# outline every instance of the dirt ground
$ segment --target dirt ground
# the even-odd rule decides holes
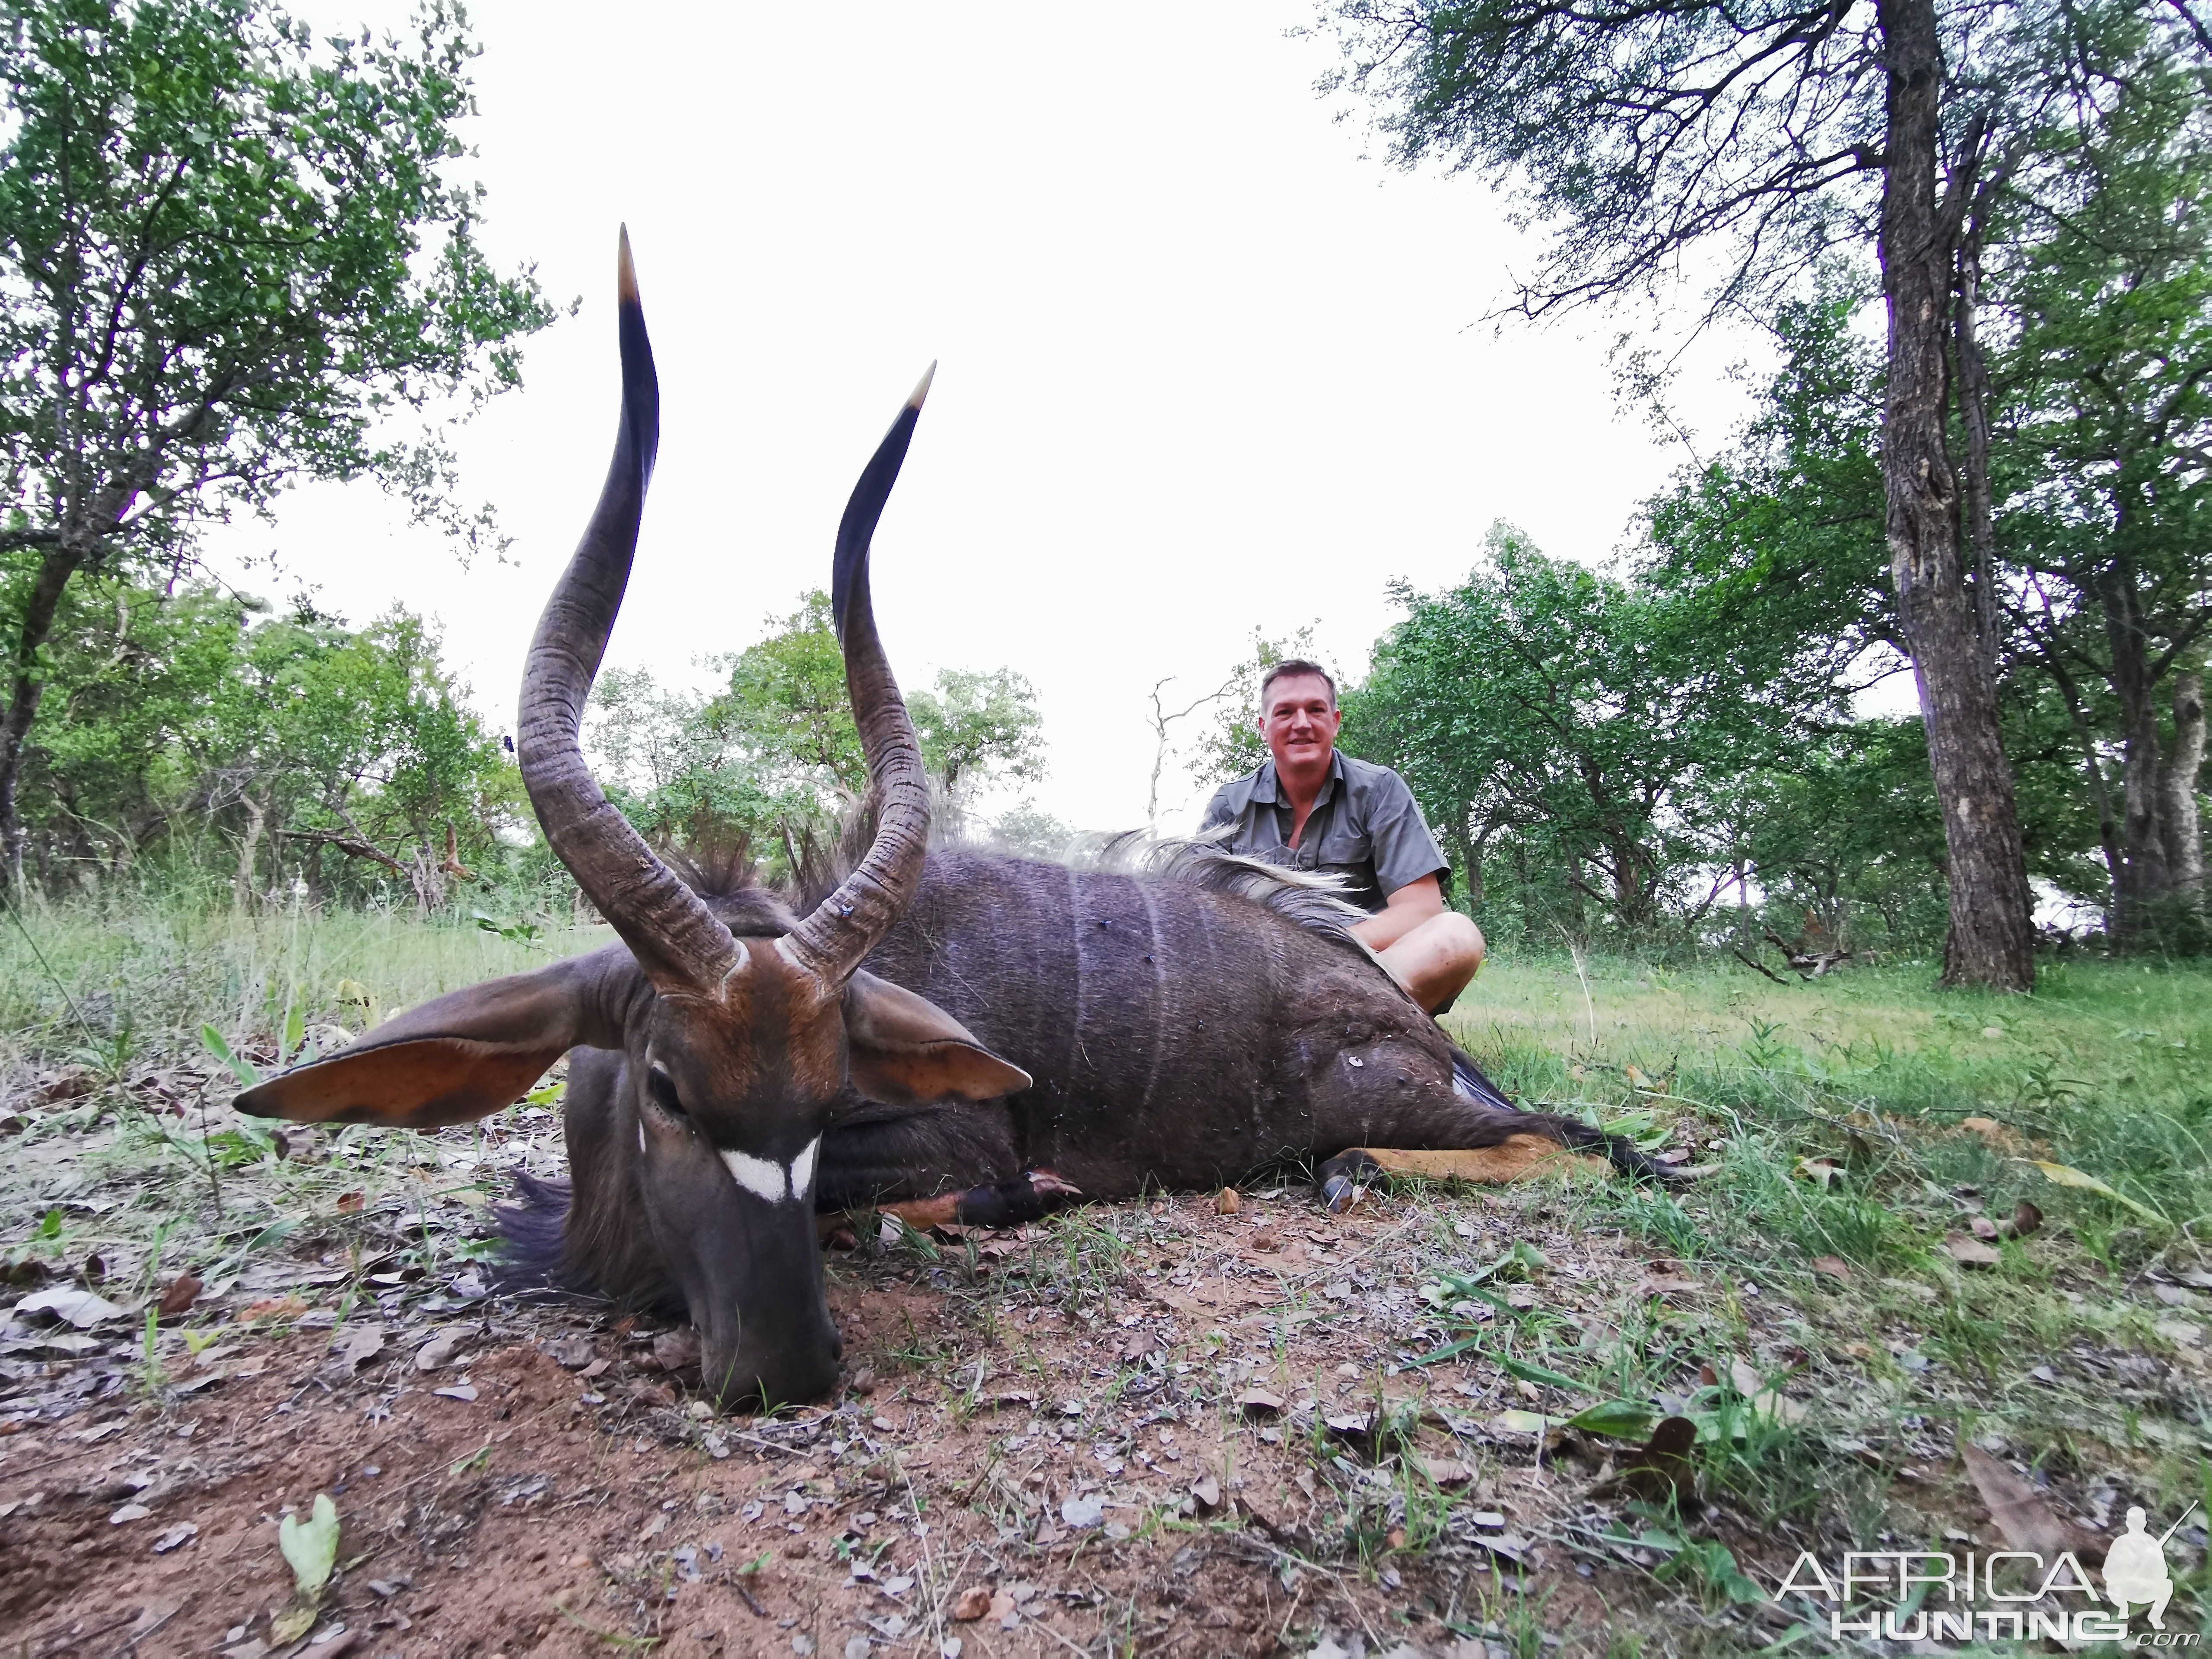
[[[772,1418],[717,1416],[700,1396],[691,1333],[610,1310],[490,1295],[490,1200],[518,1170],[557,1170],[558,1119],[531,1108],[505,1126],[410,1138],[318,1132],[239,1173],[188,1288],[137,1222],[196,1202],[124,1127],[10,1143],[29,1234],[3,1263],[17,1306],[0,1337],[0,1654],[393,1659],[630,1652],[879,1656],[1158,1653],[1474,1659],[1830,1648],[1815,1613],[1770,1595],[1802,1548],[1832,1556],[1866,1538],[2000,1544],[1953,1426],[1867,1380],[1868,1346],[1741,1270],[1685,1267],[1625,1232],[1589,1175],[1480,1190],[1407,1184],[1328,1217],[1308,1185],[1075,1208],[1027,1229],[921,1233],[869,1213],[830,1243],[829,1277],[847,1368],[833,1400]],[[1609,1367],[1658,1380],[1652,1408],[1738,1425],[1693,1460],[1654,1461],[1635,1435],[1567,1425]],[[2028,1506],[2058,1524],[2105,1530],[2129,1492],[1982,1430],[1981,1449],[2038,1486]],[[2062,1361],[2130,1401],[2194,1398],[2203,1380],[2196,1349],[2166,1370],[2130,1347],[2075,1343]],[[281,1537],[322,1495],[336,1508],[337,1570],[318,1597],[297,1594]],[[1546,1366],[1506,1361],[1511,1327],[1544,1332]],[[1435,1357],[1472,1328],[1489,1333],[1492,1352]],[[2176,1565],[2195,1573],[2204,1535],[2183,1529]],[[1437,1277],[1474,1273],[1485,1285],[1458,1302]],[[2161,1281],[2160,1306],[2196,1293]]]
[[[1401,1371],[1425,1308],[1396,1269],[1411,1238],[1440,1224],[1433,1203],[1372,1197],[1336,1220],[1298,1187],[1220,1212],[1209,1197],[1086,1211],[1013,1234],[883,1237],[832,1257],[832,1297],[849,1368],[837,1402],[770,1419],[715,1418],[691,1391],[685,1331],[483,1297],[478,1270],[383,1287],[330,1255],[266,1265],[193,1312],[212,1342],[149,1366],[139,1342],[51,1364],[12,1359],[0,1419],[0,1631],[25,1655],[364,1655],[801,1654],[1266,1653],[1279,1648],[1476,1655],[1528,1646],[1500,1610],[1540,1608],[1541,1644],[1603,1649],[1608,1574],[1545,1540],[1581,1510],[1598,1470],[1565,1456],[1576,1438],[1507,1414],[1536,1390],[1451,1364]],[[271,1626],[294,1602],[278,1524],[329,1492],[342,1520],[340,1567],[304,1644],[277,1646]],[[1473,1203],[1455,1225],[1473,1255],[1509,1238]]]

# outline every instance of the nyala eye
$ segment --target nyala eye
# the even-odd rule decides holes
[[[665,1071],[656,1066],[648,1069],[647,1091],[655,1104],[671,1115],[680,1117],[687,1115],[673,1081]]]

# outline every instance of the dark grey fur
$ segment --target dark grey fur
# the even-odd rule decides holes
[[[1529,1133],[1600,1152],[1638,1174],[1651,1169],[1633,1150],[1572,1120],[1510,1109],[1443,1032],[1345,928],[1359,914],[1310,883],[1200,846],[1121,840],[1076,867],[949,848],[932,851],[917,897],[865,966],[951,1013],[988,1048],[1032,1074],[1035,1086],[1003,1102],[908,1109],[848,1097],[837,1106],[823,1144],[815,1205],[819,1212],[966,1190],[1048,1169],[1095,1199],[1131,1196],[1150,1187],[1211,1188],[1285,1158],[1327,1158],[1352,1146],[1479,1148]],[[629,1223],[643,1195],[595,1190],[629,1162],[605,1153],[629,1133],[621,1056],[577,1052],[567,1103],[570,1162],[578,1184],[560,1281],[631,1302],[667,1302],[665,1282],[637,1252],[647,1230]],[[739,935],[771,936],[804,903],[752,890],[710,900],[716,913]],[[562,1195],[544,1188],[508,1224],[526,1272],[547,1270],[545,1210]]]

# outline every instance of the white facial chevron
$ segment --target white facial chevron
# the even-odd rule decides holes
[[[738,1151],[724,1150],[719,1154],[738,1186],[767,1202],[805,1200],[811,1186],[819,1141],[818,1138],[805,1147],[787,1166]]]

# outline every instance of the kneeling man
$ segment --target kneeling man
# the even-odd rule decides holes
[[[1343,878],[1343,896],[1372,913],[1352,929],[1425,1009],[1442,1014],[1480,968],[1486,945],[1473,921],[1446,907],[1442,882],[1450,869],[1404,781],[1393,769],[1336,753],[1334,744],[1341,721],[1334,680],[1318,664],[1290,659],[1270,667],[1261,683],[1259,726],[1273,757],[1254,772],[1224,785],[1211,800],[1198,836],[1231,852],[1296,869],[1330,873]]]

